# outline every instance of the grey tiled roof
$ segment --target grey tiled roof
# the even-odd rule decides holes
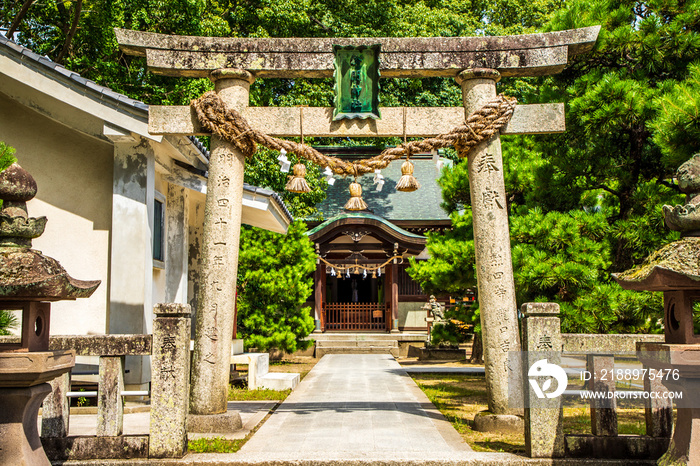
[[[258,194],[267,197],[271,197],[280,207],[283,212],[290,222],[294,221],[294,218],[291,213],[286,206],[280,195],[276,192],[269,189],[259,187],[244,183],[244,190]]]
[[[66,78],[71,82],[85,88],[91,89],[100,98],[104,101],[111,101],[115,105],[123,107],[124,104],[143,113],[145,112],[147,117],[148,105],[140,101],[136,100],[115,92],[108,88],[100,85],[79,75],[79,74],[69,70],[45,57],[39,55],[27,48],[17,44],[0,34],[0,45],[7,49],[13,50],[17,54],[19,59],[24,62],[30,61],[41,66],[44,70],[61,75]]]
[[[450,217],[440,206],[442,200],[441,189],[437,182],[439,174],[431,158],[411,158],[414,165],[414,174],[421,186],[418,190],[411,192],[398,192],[395,187],[401,176],[401,166],[404,160],[396,160],[381,172],[385,179],[385,183],[381,192],[377,192],[376,187],[373,183],[373,174],[368,174],[357,179],[363,188],[362,197],[368,205],[369,210],[374,214],[392,221],[409,220],[429,221],[434,220],[446,220]],[[352,178],[338,178],[333,186],[329,186],[326,199],[317,206],[325,218],[332,218],[344,212],[344,206],[350,197],[349,188]]]

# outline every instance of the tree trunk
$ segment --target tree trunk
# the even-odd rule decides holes
[[[472,346],[472,351],[471,356],[469,360],[470,363],[476,363],[480,364],[483,363],[483,347],[481,333],[474,333],[474,336]]]

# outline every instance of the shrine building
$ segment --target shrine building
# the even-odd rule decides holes
[[[314,245],[317,255],[317,267],[314,277],[315,290],[312,304],[317,332],[386,332],[427,333],[426,311],[423,307],[429,298],[407,272],[410,256],[422,261],[428,258],[425,232],[449,228],[451,224],[448,214],[441,208],[441,189],[437,182],[440,166],[451,164],[450,160],[428,154],[413,155],[414,173],[422,187],[414,192],[399,192],[394,188],[401,177],[402,160],[394,161],[380,173],[381,178],[369,176],[357,178],[362,187],[362,196],[368,207],[361,211],[345,210],[351,178],[338,178],[328,187],[326,199],[317,206],[325,221],[308,221],[309,229],[307,234]],[[350,161],[363,157],[375,155],[382,150],[374,147],[319,147],[319,151]]]

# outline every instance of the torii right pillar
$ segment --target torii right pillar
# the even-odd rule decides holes
[[[468,170],[472,208],[478,291],[488,403],[488,412],[480,413],[475,417],[475,429],[483,431],[511,431],[522,432],[523,427],[522,418],[514,415],[522,412],[522,385],[512,386],[514,381],[519,381],[522,373],[520,359],[516,357],[508,358],[509,351],[516,351],[520,349],[516,302],[513,273],[500,136],[497,134],[473,148],[468,155]],[[462,89],[466,117],[496,98],[496,83],[501,79],[497,70],[480,68],[462,71],[456,78]]]

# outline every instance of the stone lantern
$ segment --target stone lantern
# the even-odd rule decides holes
[[[75,364],[75,351],[49,351],[50,302],[87,297],[95,291],[101,281],[81,281],[71,278],[58,262],[31,248],[32,239],[41,236],[47,221],[46,217],[32,218],[28,216],[26,203],[36,195],[37,185],[31,175],[15,163],[0,174],[0,198],[3,202],[0,212],[0,310],[22,310],[21,342],[0,344],[0,440],[0,464],[27,465],[50,465],[38,436],[37,421],[38,410],[44,398],[52,389],[47,382],[70,370]]]
[[[640,360],[654,372],[654,377],[661,375],[661,381],[671,392],[682,392],[682,398],[676,399],[677,417],[672,440],[665,455],[659,460],[659,464],[700,464],[700,411],[700,335],[695,334],[693,326],[693,305],[700,300],[700,153],[678,168],[677,178],[680,189],[687,195],[687,205],[664,206],[664,215],[666,226],[681,233],[681,239],[665,246],[649,256],[641,266],[613,276],[624,289],[643,291],[664,291],[664,313],[665,343],[637,343],[637,349]]]

